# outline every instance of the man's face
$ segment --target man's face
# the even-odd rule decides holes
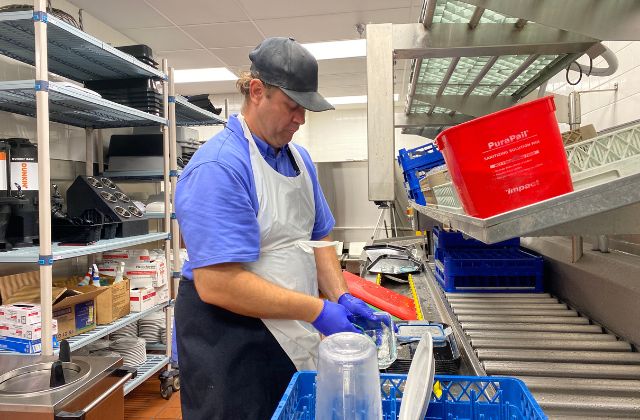
[[[258,117],[261,122],[263,139],[268,142],[271,146],[278,148],[282,147],[290,142],[294,134],[305,121],[305,109],[292,100],[278,88],[274,87],[269,89],[264,89],[264,93],[258,104],[257,109]]]

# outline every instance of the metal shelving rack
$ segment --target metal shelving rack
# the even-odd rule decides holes
[[[147,361],[141,365],[137,366],[137,377],[128,381],[124,384],[124,395],[126,395],[158,371],[158,366],[163,366],[168,365],[170,361],[170,357],[165,355],[164,356],[158,355],[147,355]]]
[[[169,104],[164,114],[168,116],[169,125],[168,126],[170,142],[169,147],[171,157],[168,170],[165,166],[164,172],[154,171],[105,171],[104,176],[123,182],[153,182],[164,181],[165,191],[170,184],[170,202],[165,200],[165,212],[146,213],[150,219],[163,219],[165,227],[171,224],[171,233],[165,246],[166,260],[169,268],[169,262],[173,261],[169,275],[170,294],[173,300],[177,294],[177,286],[181,276],[180,251],[180,239],[179,226],[175,213],[168,210],[173,207],[169,204],[175,202],[175,191],[178,178],[183,171],[177,167],[176,132],[176,126],[200,126],[226,124],[225,120],[212,113],[190,103],[186,98],[175,94],[174,79],[174,71],[171,67],[168,72],[168,83],[165,83],[165,104]],[[164,351],[170,357],[172,335],[167,332],[167,345],[157,344],[148,349]],[[171,332],[170,317],[170,312],[168,313],[166,331]],[[171,248],[172,259],[168,251]],[[168,307],[168,311],[172,311],[172,307]],[[165,151],[167,146],[165,137]]]
[[[175,96],[176,110],[176,126],[198,126],[211,125],[224,124],[227,122],[215,114],[189,103],[187,99],[179,95]]]
[[[40,244],[38,249],[21,249],[1,254],[0,262],[38,262],[40,269],[40,287],[42,318],[42,337],[51,337],[52,305],[52,266],[54,261],[164,239],[166,260],[169,264],[171,246],[170,215],[165,212],[164,219],[165,232],[103,241],[87,247],[61,247],[51,242],[50,168],[49,123],[53,121],[85,128],[87,141],[86,160],[86,174],[93,174],[94,129],[158,125],[162,126],[164,142],[164,165],[163,178],[167,187],[170,183],[175,187],[176,170],[175,139],[175,103],[169,113],[169,87],[173,90],[172,79],[168,79],[168,61],[163,60],[161,71],[145,64],[47,13],[45,0],[34,0],[34,11],[0,13],[0,53],[22,62],[35,65],[36,80],[0,83],[0,110],[32,116],[37,119],[39,202],[39,232]],[[156,77],[164,80],[164,116],[171,115],[171,120],[142,112],[104,99],[69,84],[49,82],[49,71],[79,82],[132,77]],[[149,355],[146,363],[140,366],[138,377],[125,385],[125,394],[168,363],[170,359],[170,304],[166,303],[140,313],[133,313],[107,326],[101,326],[88,333],[70,339],[72,348],[79,348],[154,311],[166,309],[168,345],[165,356]],[[52,341],[44,339],[42,343],[42,355],[49,356],[53,354]],[[165,208],[169,208],[169,190],[165,187]],[[169,282],[174,277],[168,272]]]
[[[163,309],[169,306],[171,302],[165,302],[141,312],[132,312],[125,316],[109,324],[101,325],[90,331],[72,337],[67,340],[72,351],[87,345],[97,340],[150,314]],[[20,354],[10,351],[0,350],[0,354]],[[59,352],[56,349],[54,353]]]
[[[52,251],[51,255],[53,261],[93,254],[106,251],[157,241],[168,239],[168,233],[164,232],[157,232],[144,235],[110,239],[106,240],[101,240],[93,244],[84,246],[63,246],[54,243],[51,247]],[[25,248],[17,248],[0,254],[0,263],[39,263],[39,250],[36,246]]]
[[[131,126],[146,126],[167,124],[166,118],[146,113],[102,98],[85,92],[79,89],[56,82],[49,82],[48,87],[50,105],[49,110],[49,117],[51,121],[78,127],[91,128],[113,128]],[[36,117],[36,92],[41,88],[36,80],[0,82],[0,110]]]

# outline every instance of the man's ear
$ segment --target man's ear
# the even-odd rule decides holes
[[[262,82],[258,79],[251,79],[249,87],[250,98],[252,102],[257,103],[264,97],[266,88]]]

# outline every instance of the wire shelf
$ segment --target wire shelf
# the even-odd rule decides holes
[[[169,306],[169,302],[165,302],[141,312],[132,312],[117,320],[109,324],[103,325],[99,325],[94,329],[88,332],[67,339],[72,350],[78,349],[99,339],[148,315]]]
[[[51,82],[49,86],[49,117],[51,121],[79,127],[100,128],[109,128],[143,126],[152,126],[168,123],[165,118],[112,102],[70,86],[59,83]],[[0,110],[35,117],[36,113],[36,97],[35,80],[16,81],[0,82]]]
[[[54,261],[71,258],[137,245],[156,241],[165,240],[169,235],[165,232],[142,235],[120,238],[101,240],[93,244],[84,246],[62,246],[57,243],[52,244],[52,253]],[[39,258],[39,246],[14,249],[10,251],[0,253],[0,263],[37,263]]]
[[[176,126],[194,126],[213,125],[226,124],[226,120],[217,116],[217,115],[199,107],[193,104],[189,103],[187,99],[181,96],[176,96]]]
[[[162,368],[170,363],[170,358],[166,356],[154,355],[147,355],[147,361],[141,365],[136,366],[137,370],[137,377],[126,382],[124,386],[124,394],[126,395]]]
[[[141,170],[139,171],[106,171],[102,174],[106,177],[116,180],[120,182],[141,182],[148,181],[153,182],[162,181],[164,177],[163,171],[159,170]],[[178,172],[178,176],[183,172],[179,168]]]
[[[163,309],[169,306],[171,302],[165,302],[141,312],[133,312],[109,324],[103,325],[99,325],[94,329],[85,333],[74,336],[66,339],[69,344],[72,351],[87,345],[105,336],[150,314]],[[0,350],[0,354],[23,355],[21,353],[5,350]],[[56,349],[53,353],[57,354],[60,350]]]
[[[111,46],[49,14],[47,14],[47,31],[48,67],[51,72],[79,81],[150,77],[167,78],[164,73]],[[35,65],[35,36],[32,10],[0,13],[0,53],[22,62]]]

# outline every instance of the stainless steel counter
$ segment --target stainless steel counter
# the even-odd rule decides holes
[[[89,375],[81,381],[49,391],[29,396],[20,396],[0,395],[0,416],[4,412],[52,413],[57,408],[64,404],[67,400],[88,389],[115,369],[122,365],[122,357],[85,357],[77,356],[72,358],[72,362],[81,361],[88,363],[90,370]],[[46,362],[53,362],[59,359],[56,356],[0,355],[0,376],[14,370],[28,365]]]

